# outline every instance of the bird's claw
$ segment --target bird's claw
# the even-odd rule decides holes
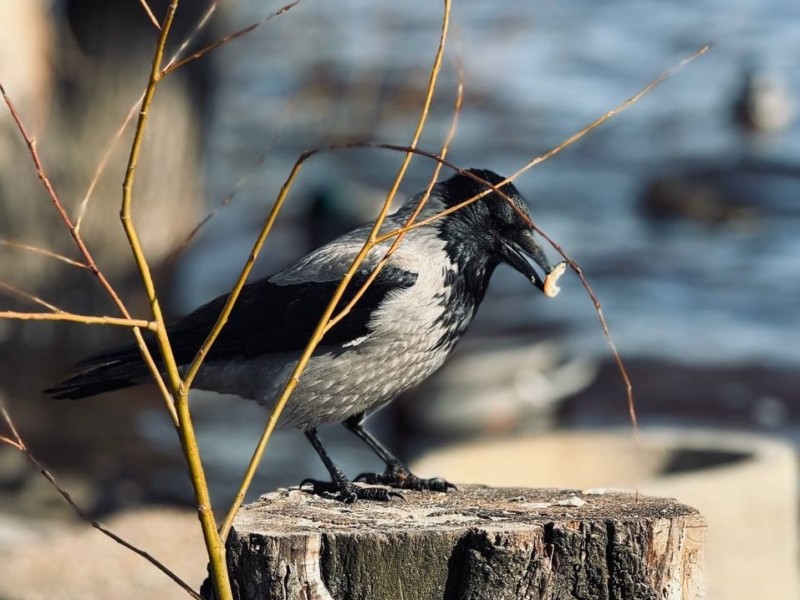
[[[357,486],[350,482],[342,482],[342,484],[338,484],[334,482],[322,481],[307,478],[301,482],[299,487],[302,491],[305,485],[310,485],[311,489],[303,491],[316,495],[332,495],[335,499],[347,504],[352,503],[359,499],[384,502],[388,502],[395,498],[406,500],[400,493],[382,488]]]
[[[391,466],[383,473],[363,473],[356,477],[354,481],[375,485],[384,485],[395,488],[412,490],[417,491],[424,491],[447,492],[451,490],[457,490],[457,487],[451,483],[441,478],[422,478],[418,477],[403,467],[395,466]]]

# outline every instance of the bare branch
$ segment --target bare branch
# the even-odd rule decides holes
[[[0,319],[28,320],[37,321],[66,321],[90,325],[110,325],[134,328],[147,329],[153,331],[158,331],[158,324],[152,321],[102,316],[97,316],[74,314],[65,312],[43,313],[28,313],[12,311],[0,311]]]
[[[114,149],[132,120],[143,100],[144,94],[142,93],[130,109],[122,123],[113,136],[95,170],[93,177],[87,190],[78,207],[75,223],[76,231],[80,231],[81,226],[87,210],[89,202],[103,172],[105,171]]]
[[[689,56],[668,69],[630,98],[606,113],[568,138],[563,142],[546,153],[535,158],[514,173],[507,181],[512,181],[528,170],[552,157],[571,145],[607,121],[634,104],[686,65],[703,55],[712,48],[708,43]]]
[[[218,533],[207,483],[195,435],[190,411],[188,394],[189,386],[182,380],[171,346],[150,268],[143,251],[132,217],[133,188],[137,166],[156,88],[163,76],[162,65],[167,39],[173,23],[179,0],[171,0],[154,52],[149,78],[140,109],[122,189],[122,199],[120,218],[134,258],[154,319],[159,325],[156,331],[156,338],[174,402],[179,437],[195,495],[197,513],[200,521],[209,562],[214,589],[219,600],[233,600],[225,559],[225,548]],[[169,396],[164,399],[170,405]]]
[[[160,31],[161,27],[158,21],[150,7],[147,2],[147,0],[139,0],[140,3],[149,19],[156,29]]]
[[[18,450],[22,450],[22,446],[18,443],[5,436],[1,435],[0,436],[0,442],[11,446]]]
[[[86,267],[97,279],[124,317],[130,321],[131,316],[125,305],[107,279],[97,266],[92,255],[82,239],[79,231],[65,210],[61,201],[43,167],[34,141],[29,134],[5,89],[0,82],[0,91],[16,125],[28,147],[36,172],[46,191],[84,259]],[[151,374],[162,393],[169,412],[174,423],[178,422],[176,411],[159,370],[146,344],[139,328],[134,326],[132,330],[145,362]]]
[[[398,235],[390,247],[379,262],[375,266],[365,282],[346,306],[335,316],[330,319],[325,329],[326,333],[345,317],[353,308],[377,277],[388,262],[391,256],[399,246],[406,232]],[[446,158],[451,143],[457,130],[458,122],[463,103],[464,81],[463,65],[459,62],[457,68],[458,80],[456,97],[451,124],[440,153],[442,160]],[[444,165],[444,162],[437,162],[434,171],[419,203],[407,220],[405,226],[409,227],[413,224],[426,204],[437,181],[441,170]]]
[[[78,517],[117,543],[137,554],[148,561],[176,583],[192,597],[198,600],[204,599],[176,574],[149,553],[135,546],[84,513],[77,504],[67,490],[61,487],[57,482],[54,476],[30,451],[15,426],[8,412],[2,397],[0,397],[0,413],[14,439],[0,435],[0,442],[7,444],[25,454],[29,461],[38,469],[41,474],[69,505]]]
[[[59,260],[73,266],[83,269],[88,269],[86,264],[79,262],[57,253],[44,249],[30,245],[8,240],[0,239],[0,245],[8,247],[13,249],[29,251],[38,254],[51,258]]]
[[[254,476],[273,431],[289,398],[298,384],[302,373],[325,332],[325,328],[353,276],[375,244],[378,232],[384,221],[414,152],[408,151],[366,242],[341,280],[320,319],[294,370],[275,405],[265,428],[257,444],[239,488],[220,530],[221,537],[225,540]],[[206,352],[223,327],[272,223],[303,163],[316,153],[312,151],[301,155],[283,187],[268,220],[251,253],[250,257],[219,318],[187,374],[187,378],[197,372]],[[415,150],[426,122],[441,66],[449,25],[451,0],[444,0],[444,7],[440,38],[430,74],[424,102],[410,147]]]
[[[129,316],[123,304],[116,293],[96,266],[92,257],[63,206],[49,178],[44,171],[35,143],[22,122],[15,107],[3,86],[0,83],[0,91],[21,134],[27,145],[35,167],[37,175],[45,188],[52,202],[65,224],[68,228],[72,237],[86,261],[87,267],[92,273],[96,275],[112,298],[125,316]]]
[[[149,265],[144,255],[138,235],[132,220],[131,211],[133,196],[133,184],[146,126],[156,88],[160,78],[159,73],[167,38],[173,22],[178,0],[172,0],[165,18],[163,27],[157,43],[148,84],[144,93],[123,184],[122,205],[120,213],[120,219],[127,238],[149,302],[154,319],[160,326],[157,331],[157,338],[172,390],[180,389],[180,378],[164,325],[164,320],[156,293]]]
[[[20,288],[2,280],[0,280],[0,289],[4,290],[10,294],[39,305],[50,310],[54,313],[64,313],[65,311],[49,303],[37,296]]]
[[[104,171],[112,154],[114,149],[140,107],[144,97],[143,92],[133,104],[122,123],[112,138],[105,151],[96,169],[90,184],[79,205],[76,220],[76,229],[80,230],[90,199],[98,183],[101,175]],[[191,42],[195,35],[205,26],[217,7],[217,3],[215,0],[201,18],[194,30],[183,42],[171,58],[168,64],[175,62],[180,55]]]
[[[89,186],[78,207],[75,222],[76,231],[80,231],[90,200],[116,146],[125,131],[138,111],[144,98],[143,92],[133,104],[122,123],[115,133],[107,147],[96,169]],[[161,76],[166,75],[186,63],[214,49],[210,47],[182,60],[180,64],[176,64],[180,56],[191,43],[194,38],[206,25],[217,8],[218,4],[215,0],[201,17],[192,33],[184,40],[163,69]],[[284,13],[302,0],[297,1],[285,6],[261,21],[228,36],[231,40],[245,34],[271,19]],[[189,235],[176,251],[176,253],[183,249],[197,232],[213,215],[213,210]],[[215,44],[220,45],[230,40],[222,39]],[[174,260],[174,255],[169,258]]]
[[[216,0],[215,0],[210,3],[208,8],[198,21],[194,29],[191,33],[180,45],[168,62],[164,69],[169,69],[180,57],[186,49],[192,42],[202,29],[206,27],[217,8],[218,4]]]
[[[206,54],[231,41],[251,32],[274,18],[282,15],[301,2],[303,0],[294,0],[261,20],[244,28],[227,35],[211,44],[176,62],[170,62],[161,72],[161,76],[165,76],[187,64],[192,61],[200,58]]]

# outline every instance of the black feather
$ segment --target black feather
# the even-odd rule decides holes
[[[339,281],[311,282],[288,285],[281,285],[262,279],[244,287],[226,325],[207,355],[208,362],[238,359],[245,360],[272,353],[300,351],[305,347],[338,285]],[[81,361],[78,366],[90,368],[43,392],[58,399],[76,399],[139,384],[147,379],[147,370],[137,345],[129,343],[93,355]],[[418,275],[390,266],[386,266],[349,313],[326,334],[317,352],[329,351],[329,347],[352,341],[369,333],[369,325],[373,312],[389,294],[414,285]],[[186,365],[191,362],[216,322],[229,295],[225,294],[211,301],[167,328],[176,363]],[[363,270],[354,276],[338,305],[337,311],[347,305],[369,276],[369,271]],[[160,368],[164,365],[154,339],[148,339],[147,343]]]
[[[55,399],[69,399],[73,400],[134,386],[142,382],[140,378],[134,379],[130,376],[135,370],[131,366],[118,363],[114,365],[103,365],[89,371],[85,371],[69,378],[63,382],[43,391]]]

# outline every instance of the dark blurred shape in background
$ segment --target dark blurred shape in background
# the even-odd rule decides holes
[[[775,134],[785,130],[790,126],[795,116],[796,108],[796,94],[782,72],[760,68],[754,65],[749,65],[743,70],[740,90],[733,106],[733,121],[746,132],[766,134]]]

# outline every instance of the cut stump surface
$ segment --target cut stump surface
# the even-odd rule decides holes
[[[228,563],[237,600],[298,599],[428,600],[619,599],[697,600],[703,597],[702,559],[705,523],[696,510],[670,499],[638,496],[623,492],[483,487],[466,485],[451,493],[403,492],[405,499],[386,503],[362,501],[349,505],[296,490],[278,490],[241,509],[228,541]]]

